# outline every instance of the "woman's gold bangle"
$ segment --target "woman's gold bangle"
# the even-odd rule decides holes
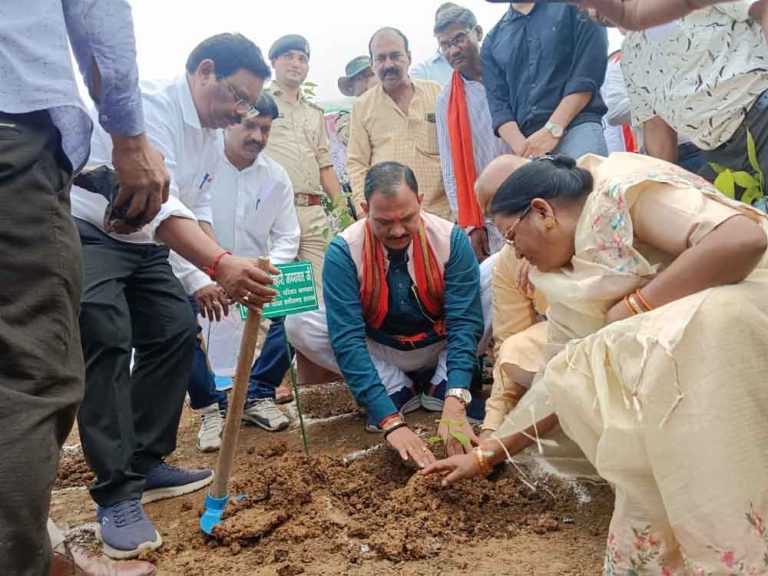
[[[639,303],[646,311],[650,311],[654,310],[654,307],[650,305],[646,299],[642,294],[638,288],[633,294],[636,298]]]
[[[632,295],[627,295],[622,299],[625,305],[632,316],[639,314],[643,311],[639,306],[634,300]]]
[[[492,467],[488,461],[486,456],[481,447],[476,447],[473,453],[478,470],[483,477],[488,476],[492,470]]]

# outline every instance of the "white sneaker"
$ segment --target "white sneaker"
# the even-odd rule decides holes
[[[256,425],[268,431],[279,431],[288,427],[290,422],[289,418],[278,408],[274,400],[270,398],[263,399],[247,400],[243,416],[243,420]]]
[[[201,426],[197,436],[197,446],[200,451],[205,452],[210,452],[219,450],[221,443],[220,437],[224,427],[224,419],[220,412],[218,402],[197,411],[201,417]]]

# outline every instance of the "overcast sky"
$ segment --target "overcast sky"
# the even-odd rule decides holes
[[[314,0],[250,0],[129,0],[132,4],[140,73],[142,78],[158,79],[171,77],[181,73],[188,54],[197,43],[209,36],[222,32],[240,32],[254,41],[266,55],[271,44],[283,34],[298,33],[308,38],[311,51],[309,79],[318,84],[317,101],[344,101],[337,88],[337,78],[343,74],[345,64],[353,57],[367,52],[367,44],[372,32],[383,26],[393,26],[402,30],[409,39],[414,63],[424,60],[435,52],[436,44],[432,30],[435,9],[441,4],[442,0],[383,0],[379,1],[329,0],[322,2]],[[495,4],[480,0],[459,0],[458,3],[472,10],[485,31],[489,31],[507,9],[507,4]],[[618,38],[612,37],[612,48],[618,47]]]

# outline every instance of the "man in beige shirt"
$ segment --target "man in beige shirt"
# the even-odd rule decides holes
[[[324,193],[334,199],[341,194],[339,181],[334,171],[329,142],[325,129],[323,109],[306,99],[300,88],[308,76],[310,51],[307,40],[303,36],[291,34],[281,37],[271,47],[268,53],[276,78],[268,90],[277,104],[280,115],[273,122],[270,137],[268,155],[282,165],[288,173],[294,190],[296,207],[301,233],[298,259],[312,262],[318,294],[321,295],[322,267],[327,244],[322,232],[327,226],[325,212],[320,202]]]
[[[411,59],[407,39],[398,29],[382,28],[373,34],[369,43],[369,51],[374,71],[381,83],[370,89],[353,103],[347,162],[347,168],[351,182],[354,203],[359,215],[363,213],[360,207],[363,198],[364,182],[368,170],[372,165],[385,161],[395,161],[409,166],[414,172],[424,199],[423,208],[427,211],[449,220],[453,219],[444,188],[439,156],[436,123],[436,100],[442,86],[434,82],[412,79],[408,75]]]

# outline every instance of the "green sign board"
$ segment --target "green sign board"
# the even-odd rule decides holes
[[[262,317],[267,318],[281,317],[309,311],[317,310],[319,306],[312,265],[308,261],[274,265],[281,273],[273,276],[274,283],[273,288],[279,292],[274,301],[264,305]],[[246,320],[248,310],[243,305],[237,305],[242,320]]]

